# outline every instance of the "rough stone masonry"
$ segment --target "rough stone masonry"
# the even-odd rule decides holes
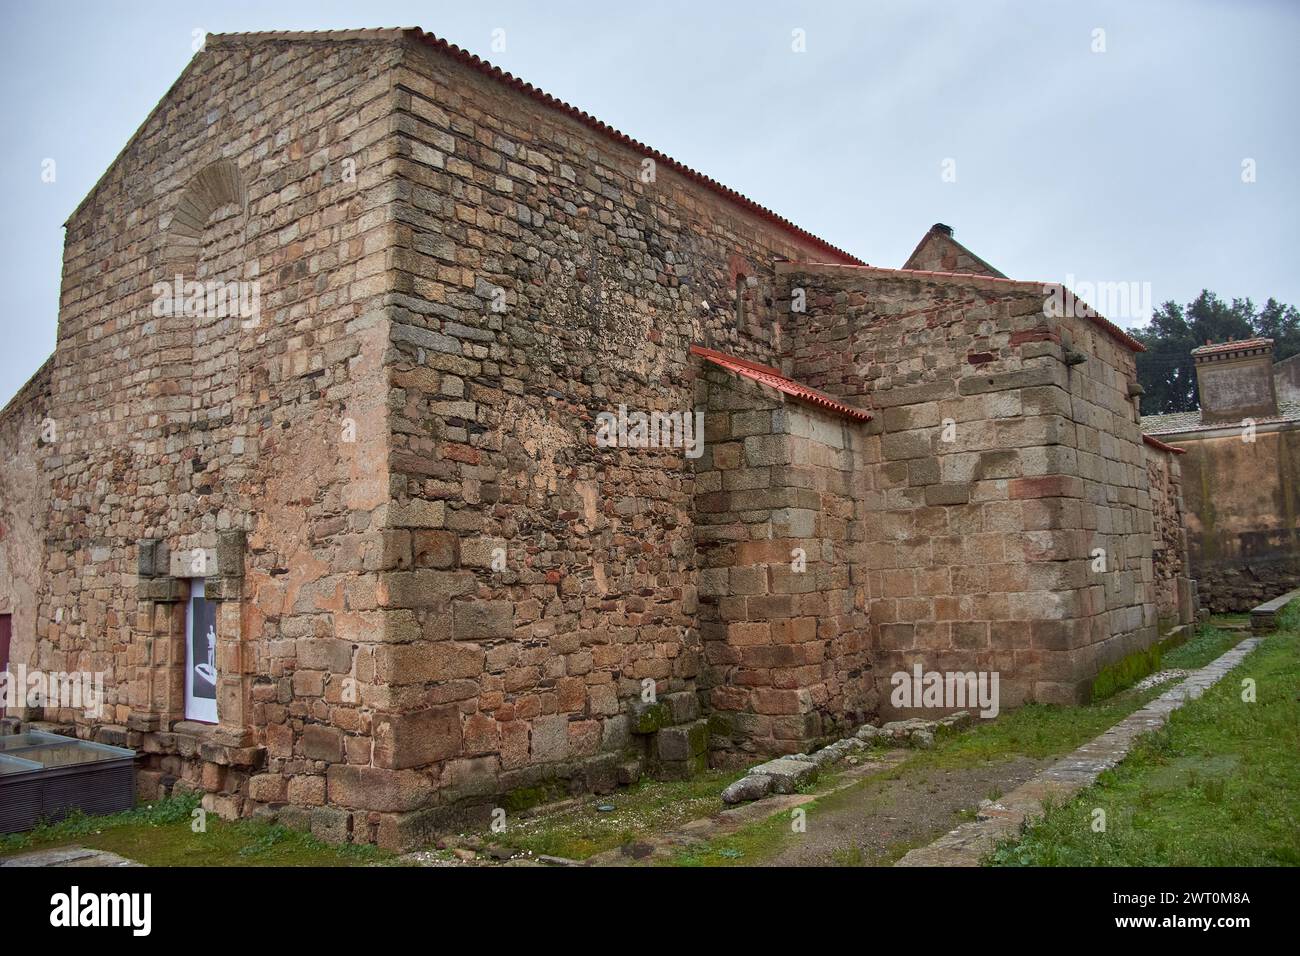
[[[1101,317],[1052,317],[1043,284],[1006,280],[936,226],[902,270],[872,268],[715,182],[419,29],[212,36],[68,221],[57,349],[0,417],[0,613],[13,617],[12,661],[43,670],[102,672],[108,695],[102,714],[35,705],[10,716],[137,748],[141,797],[189,789],[226,817],[268,813],[330,839],[413,846],[445,827],[552,795],[795,753],[889,708],[890,673],[910,669],[1000,672],[1003,703],[1079,701],[1100,667],[1156,640],[1160,617],[1188,619],[1176,448],[1142,439],[1135,411],[1134,341]],[[705,447],[696,459],[672,443],[597,443],[596,417],[623,407],[643,415],[704,413]],[[216,723],[186,718],[189,601],[201,580],[213,617]],[[256,313],[199,302],[158,309],[162,289],[254,288]]]

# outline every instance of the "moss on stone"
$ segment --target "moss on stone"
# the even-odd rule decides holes
[[[503,807],[510,812],[517,813],[550,802],[560,799],[566,795],[566,791],[560,786],[554,783],[517,788],[508,792],[503,799]]]
[[[666,704],[656,702],[641,705],[633,710],[631,717],[631,729],[634,734],[646,735],[654,733],[663,727],[671,723],[669,709]]]
[[[1094,680],[1091,689],[1091,700],[1097,701],[1103,700],[1128,687],[1145,677],[1159,670],[1161,662],[1161,650],[1159,644],[1152,647],[1136,651],[1103,668]]]
[[[712,712],[707,717],[708,734],[715,736],[730,737],[733,731],[733,723],[729,712]]]

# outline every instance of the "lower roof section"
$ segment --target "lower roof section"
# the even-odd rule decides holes
[[[846,404],[824,393],[801,384],[785,376],[776,368],[757,363],[698,345],[691,345],[690,352],[719,367],[777,390],[795,399],[815,406],[854,421],[864,422],[873,418],[870,412]]]

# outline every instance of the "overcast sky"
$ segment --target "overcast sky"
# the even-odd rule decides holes
[[[1296,239],[1300,7],[1296,2],[915,2],[611,2],[293,2],[5,2],[0,22],[4,122],[0,275],[10,293],[1,321],[0,404],[7,400],[54,349],[64,222],[192,57],[192,33],[421,25],[739,191],[872,264],[899,267],[928,226],[939,220],[953,226],[957,239],[1014,279],[1150,282],[1153,301],[1189,301],[1205,286],[1223,295],[1300,302]],[[55,159],[55,182],[42,182],[42,163]],[[1255,182],[1242,182],[1244,160],[1254,160]],[[796,30],[803,31],[805,51],[795,53]]]

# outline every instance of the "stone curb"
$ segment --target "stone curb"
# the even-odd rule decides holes
[[[1246,638],[1232,649],[1104,732],[1002,797],[999,801],[982,808],[974,821],[963,824],[928,845],[908,852],[894,866],[976,866],[1001,840],[1018,835],[1044,812],[1044,803],[1049,800],[1059,803],[1094,783],[1101,772],[1115,766],[1129,753],[1137,737],[1163,727],[1171,713],[1189,700],[1196,699],[1231,670],[1262,642],[1260,638]]]
[[[1292,601],[1300,598],[1300,589],[1295,589],[1256,607],[1251,610],[1251,629],[1255,634],[1269,633],[1277,628],[1276,618],[1278,613]]]

